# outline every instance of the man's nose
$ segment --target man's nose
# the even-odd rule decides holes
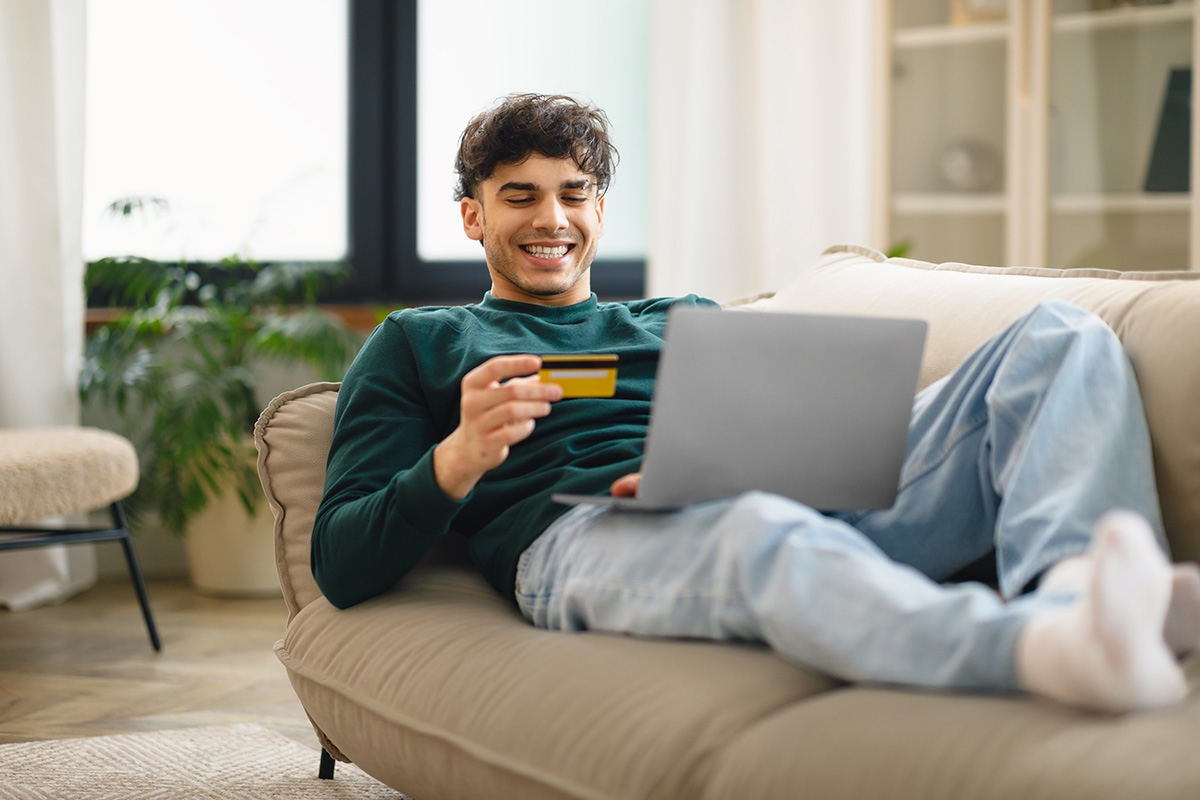
[[[566,229],[569,225],[564,207],[557,198],[547,198],[538,205],[533,223],[536,228],[540,230],[556,231]]]

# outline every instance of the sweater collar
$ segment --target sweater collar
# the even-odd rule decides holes
[[[598,297],[593,291],[589,298],[579,303],[568,306],[545,306],[496,298],[490,291],[485,294],[479,306],[489,310],[524,314],[551,322],[562,323],[571,323],[578,322],[594,314],[598,308]]]

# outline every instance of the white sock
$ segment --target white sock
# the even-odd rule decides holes
[[[1195,563],[1175,564],[1172,569],[1172,592],[1164,629],[1164,635],[1168,645],[1176,655],[1182,656],[1200,649],[1200,568]]]
[[[1037,585],[1037,591],[1043,593],[1061,593],[1068,592],[1077,593],[1082,591],[1087,584],[1092,571],[1092,563],[1090,555],[1068,557],[1058,562],[1044,573]]]
[[[1172,565],[1171,595],[1164,623],[1163,634],[1168,646],[1176,656],[1182,656],[1200,649],[1200,567],[1193,563]],[[1039,582],[1037,591],[1046,593],[1081,592],[1086,586],[1092,571],[1091,553],[1087,555],[1071,557],[1062,560],[1047,571]]]
[[[1083,562],[1087,567],[1086,579],[1074,604],[1033,617],[1021,633],[1017,645],[1017,681],[1027,691],[1087,709],[1119,712],[1165,706],[1179,702],[1186,694],[1186,681],[1162,635],[1172,588],[1172,572],[1146,521],[1126,511],[1106,515],[1096,526],[1094,543]]]

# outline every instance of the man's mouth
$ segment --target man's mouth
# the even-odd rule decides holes
[[[521,249],[533,256],[538,258],[553,259],[564,257],[574,246],[573,244],[562,244],[553,246],[533,245],[520,245]]]

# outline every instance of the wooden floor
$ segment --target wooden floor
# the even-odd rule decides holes
[[[286,611],[282,598],[235,600],[199,596],[186,582],[150,582],[148,592],[163,646],[161,654],[152,650],[131,585],[127,582],[103,583],[59,605],[18,612],[0,611],[0,743],[87,736],[245,722],[257,723],[316,749],[320,748],[272,647],[284,630]]]

